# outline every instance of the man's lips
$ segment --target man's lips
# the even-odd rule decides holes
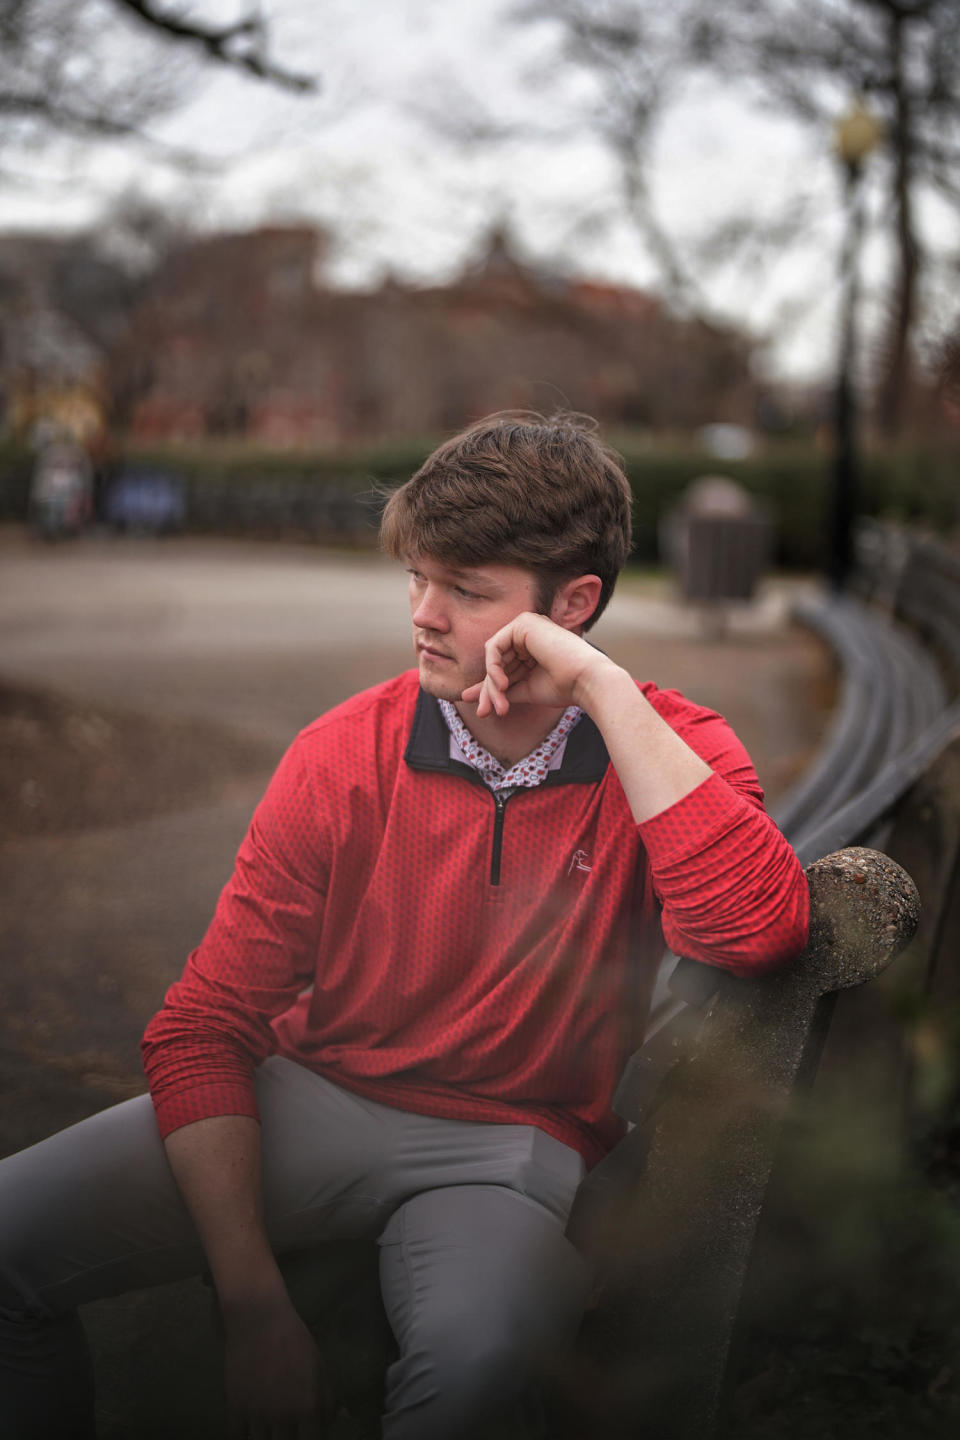
[[[421,644],[417,647],[420,654],[429,658],[451,660],[453,657],[428,645]]]

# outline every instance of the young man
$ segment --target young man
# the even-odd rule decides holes
[[[151,1100],[132,1100],[4,1163],[5,1228],[16,1254],[2,1278],[14,1435],[89,1433],[62,1427],[67,1378],[84,1383],[73,1308],[86,1299],[210,1267],[224,1320],[229,1402],[254,1435],[311,1434],[323,1391],[316,1347],[286,1294],[276,1255],[316,1240],[369,1234],[380,1244],[382,1294],[400,1352],[388,1375],[383,1435],[391,1440],[463,1437],[516,1399],[539,1358],[574,1335],[590,1276],[563,1229],[580,1177],[621,1134],[609,1103],[626,1054],[636,1041],[664,936],[676,951],[746,974],[788,962],[805,943],[808,891],[795,856],[767,816],[749,758],[719,716],[631,678],[583,637],[606,605],[629,548],[629,488],[617,457],[573,421],[503,416],[481,422],[441,447],[385,507],[383,545],[407,564],[417,669],[355,697],[316,721],[294,741],[258,809],[208,933],[144,1037]]]

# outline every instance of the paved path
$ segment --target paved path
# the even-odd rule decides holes
[[[179,542],[95,540],[57,547],[30,545],[18,531],[0,532],[0,672],[3,676],[137,709],[215,719],[285,744],[293,731],[342,697],[411,663],[404,580],[397,566],[377,556],[325,552],[304,546],[190,539]],[[665,684],[690,683],[698,700],[722,694],[737,725],[762,731],[754,717],[782,703],[787,730],[780,751],[809,743],[808,718],[819,724],[819,702],[797,704],[788,679],[793,671],[804,686],[822,660],[817,646],[786,625],[787,586],[770,587],[759,604],[734,613],[728,638],[714,646],[703,640],[698,614],[673,603],[665,586],[627,577],[592,637],[637,673]],[[769,665],[765,691],[744,704],[738,681]]]
[[[255,731],[280,743],[338,698],[409,663],[409,631],[402,578],[387,562],[333,555],[302,547],[191,540],[172,542],[91,540],[70,546],[35,547],[8,535],[0,544],[0,667],[5,675],[92,698],[167,714],[201,716]]]

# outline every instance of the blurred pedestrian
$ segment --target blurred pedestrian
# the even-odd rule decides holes
[[[45,442],[39,449],[32,474],[29,497],[29,523],[34,534],[48,540],[75,537],[81,533],[92,517],[93,473],[89,459],[83,449],[71,437],[62,436]]]

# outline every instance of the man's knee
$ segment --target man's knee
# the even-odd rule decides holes
[[[472,1426],[513,1406],[545,1360],[567,1345],[576,1332],[590,1280],[586,1265],[567,1240],[556,1220],[524,1197],[498,1187],[453,1187],[417,1196],[397,1212],[381,1239],[384,1298],[400,1344],[401,1356],[388,1374],[388,1416],[383,1433],[391,1439],[468,1435]]]

